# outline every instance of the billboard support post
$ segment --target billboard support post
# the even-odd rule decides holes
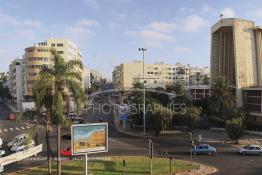
[[[108,124],[106,123],[94,123],[90,124],[80,124],[72,125],[71,128],[71,141],[72,155],[85,155],[85,174],[88,175],[88,154],[106,152],[108,151]]]
[[[85,168],[85,174],[88,175],[88,158],[86,153],[85,155],[85,159],[86,163]]]

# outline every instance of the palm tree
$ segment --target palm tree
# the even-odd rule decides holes
[[[233,89],[234,89],[230,82],[228,81],[223,77],[219,77],[219,78],[215,80],[215,81],[211,86],[211,105],[215,112],[218,112],[223,115],[222,116],[224,119],[224,113],[230,111],[234,106],[235,108],[235,98],[233,94]]]
[[[50,137],[49,137],[52,131],[51,123],[52,119],[53,103],[53,98],[51,84],[52,86],[52,82],[50,77],[46,72],[42,71],[39,76],[37,81],[34,86],[33,91],[33,95],[37,110],[39,114],[42,108],[42,107],[46,108],[45,122],[46,126],[46,144],[47,152],[48,170],[48,174],[50,175],[51,173],[51,158],[50,160],[51,154],[50,141]]]
[[[50,67],[45,67],[40,73],[39,79],[36,84],[36,97],[44,106],[50,110],[49,113],[55,117],[57,128],[57,174],[61,175],[61,166],[60,155],[61,139],[60,141],[61,136],[60,129],[64,119],[64,112],[68,117],[70,110],[70,101],[71,95],[75,99],[77,107],[77,111],[79,115],[84,99],[84,92],[81,83],[82,79],[80,70],[84,69],[82,63],[80,60],[71,60],[67,62],[58,54],[52,48],[51,53],[54,61],[54,65]],[[47,99],[51,100],[48,102],[47,101]],[[43,102],[49,103],[47,104]]]

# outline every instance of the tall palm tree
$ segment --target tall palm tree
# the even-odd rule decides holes
[[[235,98],[233,94],[233,91],[234,89],[230,82],[223,77],[218,77],[211,86],[211,105],[215,112],[218,112],[223,115],[222,116],[223,118],[225,117],[224,114],[229,111],[234,107],[235,107]]]
[[[54,50],[52,48],[51,52],[54,63],[54,65],[50,67],[45,67],[40,73],[39,79],[36,84],[36,90],[37,88],[36,96],[38,96],[40,102],[42,99],[42,104],[45,104],[43,99],[50,98],[50,103],[49,101],[46,107],[50,109],[51,114],[55,119],[57,127],[57,174],[61,175],[61,164],[60,155],[61,139],[60,141],[61,136],[60,129],[64,119],[64,114],[69,115],[70,109],[70,98],[73,97],[76,102],[78,115],[80,111],[84,100],[84,92],[81,83],[82,79],[80,70],[84,69],[82,63],[80,60],[71,60],[67,62]]]
[[[35,102],[38,113],[40,114],[42,107],[46,108],[45,122],[46,126],[46,144],[47,152],[48,170],[48,174],[51,175],[51,161],[50,157],[51,157],[50,139],[50,135],[52,131],[51,123],[52,119],[53,102],[52,87],[51,89],[52,82],[49,75],[45,72],[44,71],[40,73],[37,81],[34,86],[33,91],[34,100]]]

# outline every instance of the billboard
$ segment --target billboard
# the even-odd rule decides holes
[[[106,123],[95,123],[91,124],[84,124],[72,125],[71,130],[71,143],[72,153],[73,155],[82,154],[86,154],[103,152],[107,152],[108,150],[108,124]]]

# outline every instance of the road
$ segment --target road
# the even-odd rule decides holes
[[[220,170],[215,174],[220,175],[220,174],[227,175],[235,174],[246,175],[262,175],[262,156],[241,156],[236,154],[236,149],[229,145],[220,142],[216,142],[211,145],[216,147],[219,155],[213,156],[193,156],[193,161],[199,162],[213,166]],[[148,152],[148,141],[147,139],[131,136],[117,132],[114,128],[112,124],[112,117],[108,115],[89,114],[84,118],[89,122],[98,122],[101,115],[103,120],[109,123],[109,152],[95,155],[94,153],[92,156],[130,155],[140,155],[147,156]],[[184,133],[178,133],[173,137],[167,136],[162,137],[153,139],[154,145],[154,154],[157,156],[163,156],[166,148],[170,154],[173,158],[177,159],[190,160],[189,149],[188,144],[184,137]],[[1,104],[0,107],[0,129],[3,130],[4,128],[14,128],[19,127],[24,124],[17,124],[13,122],[6,120],[7,114],[11,112],[5,105]],[[41,161],[35,161],[33,162],[25,162],[15,163],[5,167],[6,170],[5,173],[16,171],[30,166],[36,166],[44,163]],[[4,132],[0,133],[0,136],[4,138],[5,143],[12,139],[16,135],[20,133],[24,132],[24,130],[14,130],[12,131],[9,129],[8,132]],[[52,147],[55,151],[56,145],[55,132],[55,128],[53,128],[53,134],[51,137]],[[39,131],[39,139],[44,141],[44,126],[40,126]],[[64,148],[70,145],[70,141],[62,139],[62,147]],[[44,156],[46,152],[44,152],[39,156]]]

